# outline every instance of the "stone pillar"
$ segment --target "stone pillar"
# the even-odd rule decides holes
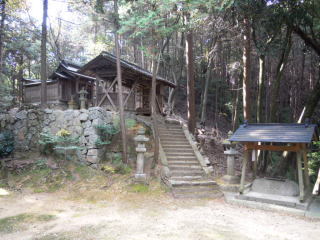
[[[235,175],[235,157],[240,153],[234,149],[235,146],[236,145],[227,140],[223,144],[226,150],[224,152],[225,155],[227,155],[227,175],[224,175],[223,178],[224,181],[229,184],[238,184],[240,180],[240,178],[239,177]],[[228,134],[229,138],[232,134],[232,133],[231,130]]]
[[[137,153],[137,158],[136,169],[135,180],[138,182],[145,182],[146,180],[146,175],[144,172],[144,154],[146,151],[145,142],[149,141],[149,137],[148,139],[144,134],[145,134],[145,130],[142,126],[138,131],[137,135],[134,139],[138,144],[136,149]]]
[[[81,91],[79,91],[80,98],[79,96],[80,105],[80,109],[86,109],[87,95],[88,93],[83,87]]]
[[[226,153],[227,157],[227,175],[224,175],[223,178],[224,181],[230,184],[238,184],[240,180],[240,178],[239,177],[235,175],[235,158],[239,153],[239,152],[232,148],[224,152],[225,155]]]

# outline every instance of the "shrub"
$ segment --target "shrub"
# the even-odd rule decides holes
[[[318,173],[320,166],[320,141],[316,142],[313,142],[314,151],[308,154],[309,160],[309,171],[311,183],[314,184],[316,181]]]
[[[101,146],[107,145],[111,143],[111,141],[110,141],[113,135],[117,134],[119,131],[118,129],[111,124],[102,124],[100,125],[96,125],[95,127],[98,131],[99,138],[97,139],[95,143],[98,147],[103,147]]]
[[[5,131],[0,133],[0,158],[5,157],[9,155],[13,152],[14,148],[14,139],[13,135],[11,131]]]
[[[69,150],[76,151],[82,149],[78,146],[79,144],[79,137],[73,137],[69,131],[64,129],[59,130],[56,135],[52,135],[51,133],[44,133],[40,134],[40,138],[39,143],[42,147],[41,152],[46,155],[55,154],[63,154],[65,160],[67,160]]]

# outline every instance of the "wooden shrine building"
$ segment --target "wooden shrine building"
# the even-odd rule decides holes
[[[79,91],[83,89],[87,91],[87,106],[98,106],[103,107],[109,110],[117,110],[118,106],[118,92],[116,74],[116,57],[110,53],[102,52],[101,54],[83,66],[79,66],[65,61],[62,61],[55,72],[51,74],[50,78],[47,83],[48,88],[47,92],[48,102],[59,103],[67,107],[69,100],[74,100],[79,106]],[[125,110],[145,114],[150,114],[150,98],[152,79],[152,74],[137,65],[121,59],[121,63],[124,105]],[[33,104],[40,102],[40,86],[41,84],[39,80],[29,80],[25,79],[24,88],[24,96],[25,102]],[[165,88],[170,87],[174,88],[175,84],[160,77],[157,77],[156,97],[157,111],[163,113],[165,98]]]
[[[278,151],[284,151],[295,152],[297,156],[298,179],[300,196],[300,201],[305,201],[305,193],[306,189],[310,189],[310,181],[309,177],[307,153],[313,140],[318,140],[316,124],[294,124],[266,123],[264,124],[242,124],[229,139],[232,142],[241,142],[244,146],[244,155],[242,167],[242,172],[240,186],[240,193],[243,193],[245,180],[246,168],[249,157],[251,152],[255,168],[256,169],[257,163],[256,150]]]
[[[66,107],[68,102],[73,98],[76,102],[78,98],[78,93],[80,89],[85,88],[88,92],[88,96],[89,102],[92,98],[92,93],[94,86],[95,78],[78,73],[80,66],[70,63],[66,61],[62,61],[57,68],[49,77],[47,84],[47,100],[49,104],[56,104],[61,105]],[[35,104],[40,103],[41,81],[37,80],[24,79],[24,102],[30,104]]]

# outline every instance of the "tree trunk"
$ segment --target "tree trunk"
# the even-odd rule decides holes
[[[23,54],[20,54],[19,58],[18,62],[19,60],[19,66],[18,77],[17,81],[18,79],[18,98],[19,100],[18,99],[20,106],[21,106],[24,101],[23,96],[24,98],[23,87],[23,62],[24,64]]]
[[[203,126],[205,126],[206,118],[207,103],[208,93],[209,86],[211,78],[211,68],[212,58],[210,58],[209,61],[207,69],[205,81],[204,88],[202,103],[201,114],[201,119],[200,121]]]
[[[128,164],[127,148],[126,129],[125,123],[124,108],[123,102],[122,85],[122,77],[120,59],[120,51],[118,31],[119,27],[119,23],[118,18],[119,18],[118,11],[118,5],[117,0],[114,0],[114,11],[116,16],[115,21],[115,39],[116,57],[117,75],[118,93],[119,113],[120,121],[120,125],[122,141],[122,159],[125,164]]]
[[[264,105],[263,101],[265,98],[265,57],[264,55],[260,55],[259,58],[259,76],[258,87],[257,106],[257,122],[259,123],[264,122],[264,113],[263,108],[264,110]]]
[[[243,108],[244,120],[248,121],[248,123],[251,119],[250,102],[250,86],[251,76],[250,72],[251,62],[251,32],[250,23],[248,17],[244,17],[244,26],[243,37],[244,41],[243,56],[243,102]]]
[[[48,4],[48,0],[43,0],[43,17],[42,26],[41,45],[41,105],[42,107],[46,107],[47,103],[47,62],[46,53],[47,33],[47,22]]]
[[[157,62],[159,63],[159,58],[156,62],[156,54],[153,54],[152,59],[152,78],[151,97],[151,112],[152,120],[154,135],[154,144],[155,142],[154,149],[154,160],[155,164],[158,164],[160,162],[158,161],[159,155],[159,135],[158,130],[157,117],[156,94],[156,80],[158,67],[157,66]],[[155,46],[157,44],[154,44],[154,45],[153,49],[157,48]]]
[[[186,53],[187,75],[187,86],[188,108],[188,128],[191,134],[194,134],[196,126],[195,102],[195,92],[194,88],[195,80],[194,66],[193,47],[193,35],[192,30],[189,30],[186,35]],[[189,21],[190,15],[186,12],[185,17],[186,23],[190,22]]]
[[[4,27],[5,26],[4,24],[6,16],[6,11],[5,13],[6,7],[6,0],[1,0],[1,6],[0,4],[1,10],[1,14],[0,31],[0,84],[3,84],[2,80],[3,64],[3,43],[5,30]]]
[[[279,108],[278,104],[280,92],[280,88],[281,82],[283,75],[284,70],[287,63],[288,58],[291,48],[292,43],[291,40],[291,35],[292,31],[291,29],[287,29],[287,31],[285,39],[285,44],[281,54],[279,62],[276,69],[276,76],[274,85],[271,96],[270,113],[270,121],[272,122],[276,122],[277,120],[277,113]]]

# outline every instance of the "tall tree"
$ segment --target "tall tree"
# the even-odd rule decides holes
[[[190,132],[190,133],[194,134],[195,132],[196,124],[196,120],[195,99],[195,87],[194,89],[195,81],[195,72],[194,65],[193,44],[193,34],[192,29],[189,29],[186,34],[186,53],[187,75],[187,87],[188,109],[188,128]],[[185,23],[188,24],[190,23],[190,13],[186,12],[184,14],[185,19]]]
[[[2,79],[3,63],[3,52],[4,44],[3,46],[4,39],[4,35],[5,31],[4,26],[5,28],[6,9],[6,0],[1,0],[0,5],[1,14],[0,27],[0,84],[2,83]]]
[[[118,2],[119,1],[115,0],[114,0],[115,23],[115,41],[116,55],[117,75],[118,93],[119,113],[120,119],[120,123],[122,142],[122,156],[123,162],[127,164],[128,163],[127,148],[127,142],[126,131],[125,120],[124,111],[123,98],[122,81],[122,77],[120,59],[120,53],[119,38],[118,31],[120,27],[119,26]]]
[[[47,104],[47,53],[46,55],[47,50],[46,46],[47,40],[47,26],[48,6],[48,0],[43,0],[43,14],[42,25],[41,44],[41,104],[44,108]]]
[[[245,15],[243,21],[243,39],[244,43],[243,48],[243,111],[244,119],[248,121],[252,120],[251,119],[250,90],[251,78],[251,68],[250,70],[251,64],[251,30],[250,21],[249,17]]]

